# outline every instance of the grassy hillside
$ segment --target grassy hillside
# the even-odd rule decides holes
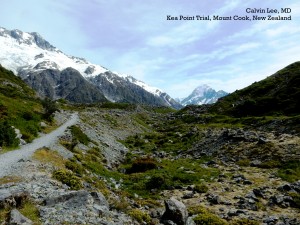
[[[12,72],[7,70],[0,65],[0,126],[2,130],[0,139],[8,138],[9,134],[4,134],[4,132],[12,126],[13,126],[19,129],[23,135],[23,139],[29,142],[37,135],[40,128],[40,123],[42,119],[43,108],[41,103],[39,99],[35,96],[35,92],[26,85],[19,77],[15,76]],[[0,147],[14,147],[18,144],[16,142],[0,141]],[[14,133],[12,131],[12,136]]]
[[[210,111],[215,113],[229,115],[237,117],[252,116],[277,115],[295,115],[300,113],[300,62],[295,62],[262,81],[256,82],[249,86],[241,90],[238,90],[231,94],[219,100],[210,110]]]

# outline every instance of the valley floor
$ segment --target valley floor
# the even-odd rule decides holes
[[[297,135],[280,134],[283,140],[278,141],[271,132],[222,127],[214,128],[201,126],[196,124],[178,123],[173,114],[138,107],[132,109],[104,108],[91,107],[78,110],[79,119],[76,125],[72,126],[76,121],[76,117],[70,120],[69,129],[58,134],[60,136],[56,143],[48,146],[46,142],[36,147],[36,151],[31,158],[19,159],[13,162],[13,169],[0,175],[0,224],[8,224],[12,217],[9,213],[12,208],[16,208],[35,224],[232,224],[299,225],[300,205],[300,182],[296,173],[299,168],[287,172],[278,166],[265,166],[278,161],[266,161],[261,153],[262,149],[269,147],[268,141],[272,143],[273,155],[281,154],[285,157],[298,157],[300,144]],[[177,216],[166,209],[169,200],[175,198],[185,205],[172,201],[179,210]],[[265,143],[258,144],[260,135],[265,133]],[[232,153],[238,148],[238,157]],[[253,149],[257,152],[256,156],[249,150]],[[293,178],[287,182],[285,175]],[[249,131],[253,137],[249,142]],[[0,155],[0,160],[4,160],[4,155]],[[222,152],[221,156],[214,153]]]

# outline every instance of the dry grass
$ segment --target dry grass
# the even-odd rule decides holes
[[[16,183],[21,181],[22,179],[20,177],[14,176],[7,176],[0,178],[0,185],[6,184],[9,183]]]
[[[41,148],[36,151],[33,156],[34,159],[39,161],[43,163],[49,163],[56,167],[56,168],[61,169],[65,168],[65,161],[61,155],[56,151],[51,150],[47,148]]]

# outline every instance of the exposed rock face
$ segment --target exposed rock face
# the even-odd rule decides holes
[[[16,190],[4,189],[0,189],[0,208],[19,207],[29,196],[28,192],[27,192],[23,190]]]
[[[179,201],[172,197],[171,199],[167,200],[165,200],[165,206],[166,210],[162,217],[162,222],[165,224],[170,224],[169,220],[170,222],[171,220],[174,224],[181,225],[185,225],[187,224],[188,214],[186,207],[183,203]]]
[[[153,105],[162,106],[169,106],[175,108],[180,108],[181,105],[169,97],[167,96],[161,96],[155,95],[146,91],[141,87],[133,83],[126,78],[122,78],[111,72],[108,71],[104,73],[94,77],[89,77],[88,80],[92,83],[96,85],[108,99],[115,102],[119,102],[136,103]],[[161,93],[166,94],[167,93]]]
[[[79,72],[72,68],[68,68],[62,71],[49,69],[38,72],[34,72],[20,71],[19,73],[26,83],[39,93],[43,97],[48,97],[52,99],[56,99],[63,98],[69,101],[77,103],[85,103],[100,102],[107,101],[102,92],[93,85],[83,78]]]

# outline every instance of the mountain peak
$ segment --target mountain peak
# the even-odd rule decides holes
[[[8,30],[4,28],[1,27],[0,30],[0,36],[6,37],[10,37],[12,38],[20,44],[35,45],[42,49],[50,51],[55,51],[58,49],[53,46],[40,35],[39,33],[35,32],[30,33],[21,31],[21,30],[16,29],[12,30]]]
[[[187,97],[183,99],[180,103],[183,105],[189,105],[193,104],[194,105],[211,104],[216,102],[219,98],[229,94],[224,91],[220,90],[221,91],[216,91],[209,86],[205,84],[203,84],[194,89],[192,93]]]

